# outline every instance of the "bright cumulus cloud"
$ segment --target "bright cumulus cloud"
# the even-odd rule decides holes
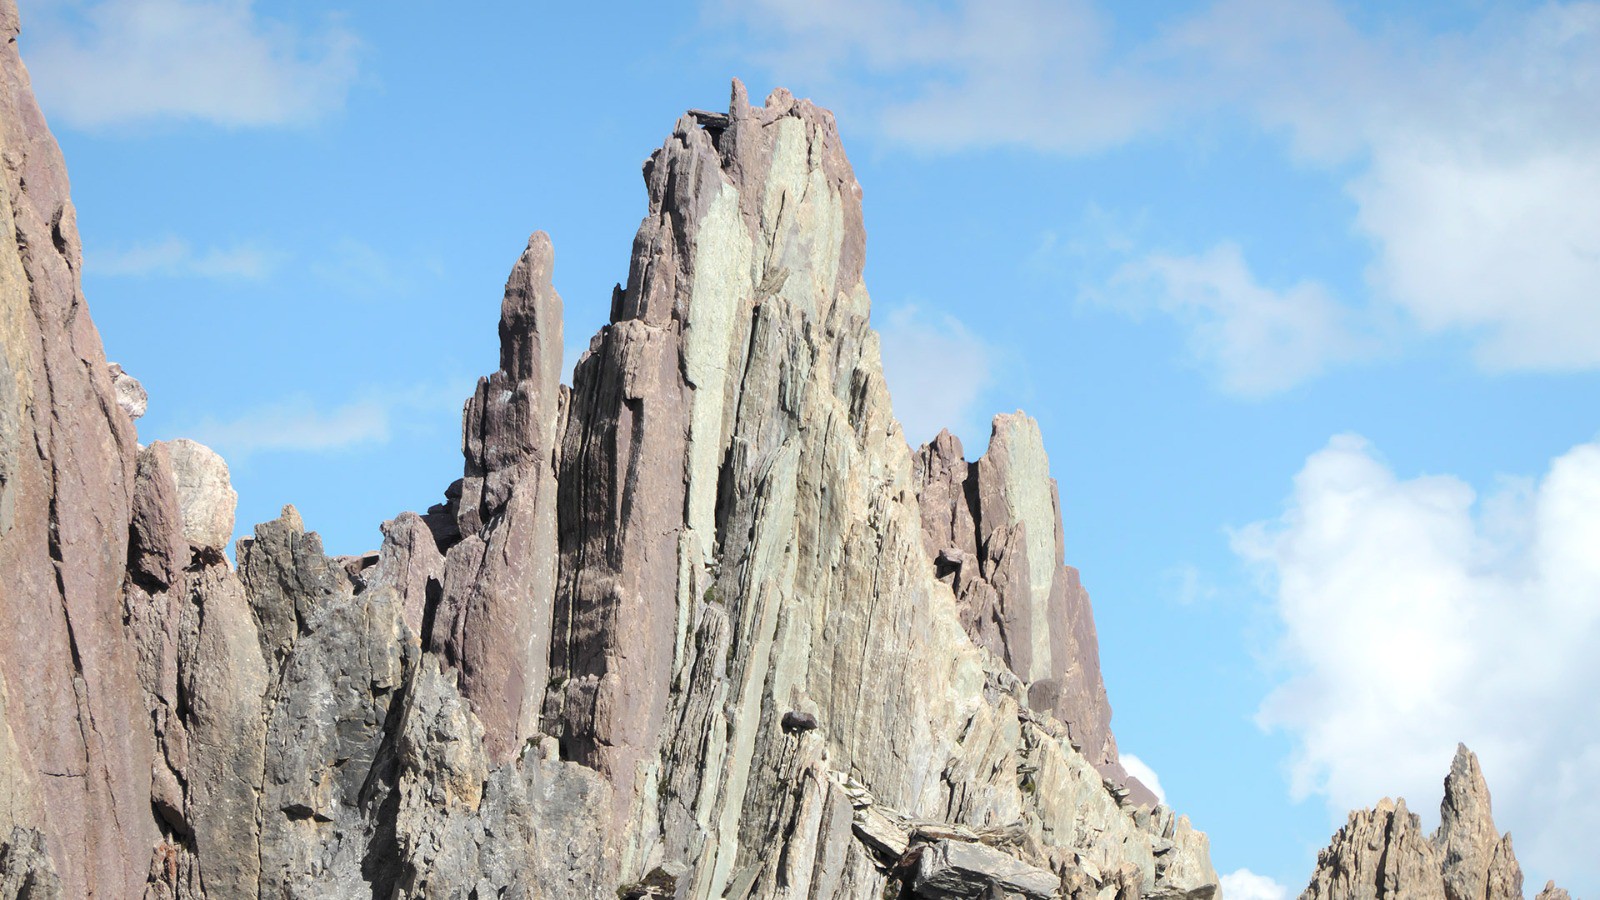
[[[1246,868],[1241,868],[1221,876],[1222,895],[1228,900],[1287,900],[1289,892],[1285,886],[1266,876],[1257,874]]]
[[[250,0],[103,0],[88,4],[24,4],[26,54],[45,109],[73,126],[94,128],[160,120],[200,120],[231,127],[304,123],[340,106],[355,77],[357,39],[332,21],[308,31],[260,16]]]
[[[1514,833],[1525,868],[1592,883],[1600,873],[1591,838],[1600,830],[1600,720],[1593,711],[1600,690],[1600,627],[1600,443],[1581,444],[1555,459],[1539,480],[1509,481],[1483,499],[1462,480],[1445,474],[1401,478],[1358,436],[1343,434],[1306,460],[1282,517],[1250,526],[1235,536],[1235,551],[1264,571],[1283,629],[1279,657],[1286,677],[1261,706],[1259,722],[1293,737],[1292,783],[1298,795],[1321,794],[1336,816],[1386,796],[1403,796],[1426,818],[1436,809],[1455,742],[1462,741],[1479,753],[1495,799],[1496,825]]]
[[[1355,228],[1372,240],[1376,256],[1368,275],[1377,298],[1404,312],[1424,332],[1455,330],[1475,336],[1479,361],[1491,369],[1600,368],[1600,344],[1589,337],[1600,325],[1600,215],[1600,116],[1600,3],[1553,3],[1487,15],[1473,28],[1429,36],[1362,32],[1329,1],[1289,7],[1266,0],[1225,0],[1169,38],[1181,52],[1201,62],[1211,86],[1249,108],[1265,125],[1286,130],[1304,161],[1334,166],[1365,161],[1345,187],[1356,208]]]

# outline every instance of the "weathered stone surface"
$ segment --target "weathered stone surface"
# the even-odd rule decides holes
[[[1331,845],[1320,853],[1316,871],[1301,900],[1328,898],[1446,898],[1450,900],[1520,900],[1523,896],[1521,871],[1514,855],[1510,834],[1500,835],[1494,825],[1488,788],[1476,756],[1460,744],[1446,779],[1439,830],[1429,839],[1420,834],[1418,817],[1406,811],[1404,801],[1384,800],[1373,810],[1351,812],[1349,823],[1336,834]]]
[[[913,888],[914,896],[931,900],[965,900],[969,898],[989,898],[1045,900],[1057,894],[1062,879],[1050,871],[1025,864],[1006,854],[981,844],[942,840],[921,848]]]
[[[934,564],[936,576],[956,593],[962,624],[974,642],[996,653],[1026,686],[1030,705],[1065,722],[1071,741],[1133,805],[1154,806],[1155,795],[1121,768],[1110,727],[1111,711],[1101,674],[1092,608],[1076,569],[1065,565],[1064,540],[1057,485],[1051,477],[1037,423],[1020,412],[995,417],[988,449],[975,463],[966,462],[961,442],[946,430],[916,452],[914,469],[922,518],[923,545]]]
[[[178,503],[183,524],[183,534],[191,546],[219,553],[231,542],[238,494],[232,489],[227,463],[210,448],[192,440],[180,438],[166,443],[177,488]]]
[[[1569,892],[1557,886],[1553,880],[1550,879],[1534,900],[1571,900]]]
[[[382,529],[385,539],[378,555],[377,571],[371,577],[389,582],[399,594],[404,620],[426,647],[429,643],[431,626],[430,615],[438,606],[443,590],[445,559],[438,546],[434,533],[423,518],[411,512],[405,512],[385,524]]]
[[[261,835],[260,890],[264,896],[353,896],[360,892],[384,894],[393,876],[392,867],[383,865],[385,848],[371,846],[378,823],[367,813],[384,805],[394,784],[393,723],[399,720],[405,677],[418,651],[402,619],[398,595],[391,590],[352,593],[341,569],[321,554],[314,534],[285,533],[286,540],[266,544],[260,527],[249,554],[249,569],[278,573],[277,584],[314,585],[316,603],[306,609],[297,633],[266,696],[266,754],[259,809]],[[278,524],[293,526],[287,514]]]
[[[268,744],[263,699],[269,688],[268,667],[260,652],[252,615],[241,584],[224,562],[216,562],[191,577],[179,650],[187,762],[181,771],[186,787],[186,817],[207,898],[244,898],[256,896],[264,857],[258,814],[268,753],[277,756],[289,748]]]
[[[1441,900],[1445,896],[1440,871],[1440,853],[1422,832],[1419,817],[1407,810],[1403,800],[1396,801],[1386,798],[1374,809],[1351,812],[1349,821],[1334,837],[1329,847],[1321,851],[1311,882],[1300,899],[1359,900],[1366,898],[1418,898],[1422,900]]]
[[[125,371],[118,363],[110,362],[108,368],[117,404],[130,419],[137,420],[145,414],[148,404],[148,395],[140,382]]]
[[[129,561],[130,575],[149,588],[162,589],[178,584],[182,571],[189,563],[191,554],[185,537],[178,490],[168,445],[158,442],[139,452],[131,513]]]
[[[1504,842],[1495,828],[1489,791],[1476,756],[1463,745],[1459,745],[1447,778],[1441,808],[1441,824],[1433,840],[1442,853],[1441,863],[1447,900],[1475,900],[1486,897],[1495,900],[1513,896],[1522,898],[1521,877],[1507,834]]]
[[[301,635],[309,631],[311,622],[321,609],[353,591],[345,571],[323,555],[320,536],[307,532],[296,508],[285,506],[278,520],[257,525],[252,538],[240,540],[237,552],[240,577],[246,587],[262,652],[274,680]]]
[[[40,832],[19,826],[12,829],[5,839],[0,841],[0,898],[7,900],[60,900],[62,893],[60,882],[47,852],[44,835]]]

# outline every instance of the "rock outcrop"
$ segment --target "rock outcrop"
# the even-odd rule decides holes
[[[500,309],[501,359],[464,408],[463,475],[438,507],[385,522],[377,552],[331,559],[291,506],[238,542],[230,563],[235,497],[223,459],[190,440],[136,445],[134,420],[149,399],[133,379],[106,362],[78,285],[79,249],[60,156],[34,104],[16,50],[13,0],[0,0],[1,215],[16,240],[0,242],[0,584],[0,897],[673,898],[1213,898],[1219,889],[1205,837],[1126,775],[1118,763],[1087,594],[1065,561],[1059,503],[1035,422],[1021,415],[998,417],[989,451],[970,465],[951,436],[912,452],[892,414],[864,284],[861,196],[830,113],[780,90],[755,107],[736,82],[728,113],[688,112],[644,167],[649,205],[610,318],[561,387],[561,301],[551,286],[554,249],[536,232],[511,272]],[[1444,840],[1470,890],[1483,844],[1466,830]]]
[[[1422,833],[1419,817],[1407,810],[1404,800],[1383,799],[1375,809],[1352,811],[1348,822],[1319,855],[1315,873],[1300,900],[1345,900],[1351,898],[1441,898],[1445,900],[1522,900],[1523,876],[1514,853],[1510,835],[1497,832],[1492,815],[1490,797],[1477,757],[1463,745],[1458,748],[1444,786],[1440,826],[1431,837]],[[1567,895],[1552,882],[1538,896],[1549,898]]]

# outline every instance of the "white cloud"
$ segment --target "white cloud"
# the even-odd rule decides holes
[[[1329,364],[1359,355],[1363,343],[1347,325],[1348,312],[1319,283],[1300,282],[1280,291],[1260,285],[1236,244],[1223,243],[1198,256],[1150,255],[1124,266],[1113,278],[1113,287],[1136,289],[1134,303],[1150,305],[1178,321],[1187,331],[1189,351],[1198,363],[1215,373],[1222,388],[1237,394],[1257,396],[1279,392],[1323,371]]]
[[[1261,706],[1259,722],[1293,737],[1291,780],[1296,795],[1321,794],[1336,817],[1386,796],[1404,796],[1426,817],[1436,809],[1456,741],[1463,741],[1480,755],[1495,801],[1497,826],[1514,833],[1525,868],[1553,874],[1579,893],[1600,887],[1600,865],[1588,840],[1600,827],[1600,720],[1593,713],[1600,687],[1600,488],[1600,443],[1579,445],[1553,461],[1539,482],[1510,481],[1482,503],[1468,484],[1446,474],[1400,479],[1362,438],[1344,434],[1307,460],[1283,517],[1244,528],[1234,539],[1236,552],[1262,569],[1283,627],[1279,656],[1286,677]]]
[[[206,419],[189,429],[195,438],[231,458],[242,458],[259,452],[320,452],[387,442],[390,436],[390,410],[386,404],[374,400],[345,404],[330,410],[319,410],[306,398],[297,398],[260,408],[228,421]]]
[[[231,460],[241,460],[254,454],[278,452],[324,453],[389,442],[396,432],[415,428],[419,418],[444,416],[450,411],[459,411],[472,388],[461,385],[421,386],[393,392],[371,392],[361,399],[326,408],[303,395],[276,401],[225,420],[208,417],[178,432],[178,436],[189,436],[211,447]]]
[[[1600,301],[1600,78],[1600,3],[1544,3],[1531,8],[1477,7],[1477,24],[1445,31],[1407,18],[1406,7],[1383,7],[1358,26],[1335,1],[1219,0],[1195,15],[1159,22],[1148,37],[1121,33],[1088,2],[962,0],[935,5],[889,0],[860,3],[764,0],[737,8],[756,39],[754,51],[780,78],[804,80],[857,107],[856,121],[877,123],[887,136],[918,151],[1017,145],[1042,152],[1095,153],[1156,132],[1180,134],[1200,120],[1241,113],[1261,127],[1287,135],[1295,163],[1324,171],[1343,184],[1354,210],[1351,228],[1372,243],[1370,306],[1401,313],[1415,334],[1462,333],[1476,342],[1478,360],[1488,370],[1600,368]],[[1207,348],[1230,337],[1202,337]]]
[[[111,250],[86,253],[86,264],[92,273],[107,276],[140,277],[148,276],[258,279],[267,276],[277,263],[277,254],[249,244],[238,244],[228,247],[214,247],[198,251],[184,239],[170,236],[158,240]]]
[[[1191,56],[1217,93],[1251,108],[1264,124],[1286,130],[1303,161],[1337,168],[1355,163],[1358,171],[1345,187],[1356,206],[1355,228],[1373,241],[1375,258],[1368,274],[1376,296],[1404,311],[1424,332],[1457,331],[1475,336],[1479,361],[1489,369],[1563,369],[1600,367],[1600,343],[1588,338],[1600,324],[1600,172],[1600,3],[1549,3],[1527,11],[1491,11],[1471,30],[1425,36],[1403,27],[1363,34],[1329,0],[1287,7],[1264,0],[1225,0],[1169,37],[1172,52]]]
[[[312,272],[342,295],[356,297],[390,296],[412,292],[419,282],[438,278],[444,274],[444,267],[438,258],[430,254],[378,247],[361,240],[345,237],[331,243],[322,253],[323,259],[310,267]]]
[[[1222,896],[1228,900],[1287,900],[1288,890],[1285,886],[1266,876],[1256,874],[1247,868],[1241,868],[1221,876]]]
[[[250,0],[102,0],[90,3],[69,1],[28,7],[23,38],[36,89],[47,112],[76,127],[95,128],[156,120],[201,120],[229,127],[304,123],[341,106],[355,76],[358,40],[331,19],[310,33],[258,15]]]
[[[952,149],[1020,143],[1045,149],[1084,152],[1115,145],[1151,128],[1164,108],[1156,89],[1136,72],[1108,64],[1108,27],[1092,4],[1078,0],[963,0],[945,5],[899,0],[765,0],[737,5],[722,0],[721,8],[743,19],[756,36],[757,54],[785,80],[797,78],[876,108],[872,117],[893,138],[917,149]],[[845,74],[859,70],[872,77],[854,79]]]
[[[955,318],[946,314],[925,312],[910,304],[892,311],[878,325],[885,378],[890,388],[894,410],[909,443],[916,445],[931,440],[944,427],[959,435],[988,434],[974,419],[977,401],[991,381],[990,352],[987,344]]]
[[[1133,754],[1124,752],[1119,754],[1119,760],[1127,772],[1146,786],[1156,797],[1160,803],[1166,804],[1166,796],[1158,775],[1153,769],[1140,758]]]
[[[1600,367],[1600,250],[1600,139],[1580,152],[1534,152],[1513,160],[1487,160],[1477,153],[1456,147],[1386,147],[1371,171],[1351,186],[1360,207],[1358,225],[1376,240],[1381,250],[1372,274],[1378,288],[1401,305],[1427,330],[1463,329],[1479,335],[1478,358],[1489,369],[1572,369]]]

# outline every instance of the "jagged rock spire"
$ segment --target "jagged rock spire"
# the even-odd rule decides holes
[[[460,688],[482,723],[490,759],[497,764],[511,759],[536,732],[547,678],[551,615],[556,579],[557,516],[556,449],[565,393],[559,382],[562,364],[562,302],[551,283],[555,255],[548,235],[536,231],[516,263],[506,283],[500,318],[500,369],[480,381],[464,412],[462,445],[466,464],[455,515],[461,541],[449,547],[441,569],[418,577],[439,582],[441,599],[424,628],[430,647],[460,672]]]
[[[1405,809],[1404,801],[1383,800],[1374,810],[1358,810],[1319,855],[1317,869],[1300,900],[1345,900],[1351,898],[1441,898],[1445,900],[1522,900],[1522,874],[1513,852],[1510,834],[1500,835],[1493,821],[1489,791],[1476,755],[1459,744],[1444,786],[1440,827],[1430,839],[1421,835],[1419,818]]]
[[[1445,893],[1448,900],[1498,900],[1522,897],[1522,877],[1513,852],[1509,833],[1502,837],[1495,828],[1489,791],[1477,758],[1464,744],[1459,744],[1445,783],[1441,812],[1441,824],[1432,841],[1440,850]]]

